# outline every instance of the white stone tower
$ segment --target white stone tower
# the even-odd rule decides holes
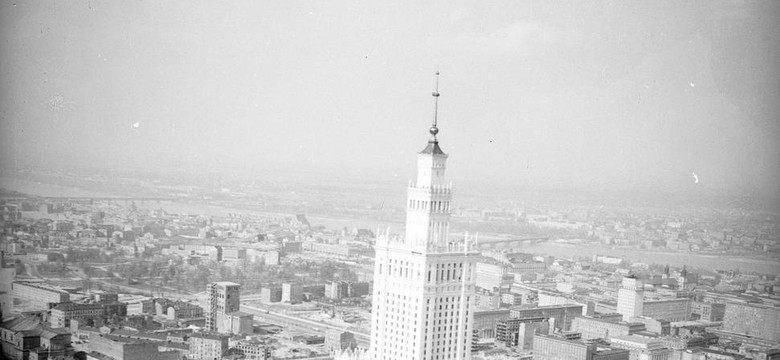
[[[451,186],[445,179],[445,168],[447,156],[440,147],[437,139],[438,73],[437,74],[434,119],[427,145],[418,155],[418,170],[416,182],[410,184],[408,190],[406,232],[404,237],[390,236],[389,232],[377,234],[374,280],[371,337],[371,352],[374,359],[392,360],[413,359],[470,359],[475,287],[475,260],[478,255],[475,239],[449,239],[450,206],[452,195]]]

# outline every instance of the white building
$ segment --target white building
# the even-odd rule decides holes
[[[644,286],[642,280],[634,276],[630,275],[623,278],[618,294],[617,312],[623,315],[623,321],[630,321],[631,318],[635,317],[639,317],[643,315],[643,306]]]
[[[632,360],[668,360],[673,359],[674,351],[671,349],[665,347],[660,339],[635,335],[625,335],[611,338],[611,346],[615,348],[629,350],[630,352],[629,358]]]
[[[406,229],[404,237],[390,236],[388,232],[377,236],[376,247],[371,335],[371,351],[374,359],[392,360],[413,359],[470,359],[473,312],[475,300],[476,260],[479,254],[472,239],[449,239],[449,224],[452,193],[450,184],[445,181],[445,166],[447,155],[440,148],[436,136],[438,130],[435,117],[430,132],[432,136],[427,145],[418,155],[417,181],[409,184],[408,193]],[[438,92],[433,94],[438,100]]]

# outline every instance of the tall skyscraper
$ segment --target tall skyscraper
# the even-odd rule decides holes
[[[408,186],[406,230],[404,237],[390,236],[389,232],[377,235],[375,263],[371,336],[371,350],[374,359],[392,360],[411,359],[470,359],[475,288],[475,270],[478,253],[473,238],[449,239],[449,224],[452,194],[450,183],[444,180],[447,156],[440,147],[437,137],[438,77],[437,72],[437,85],[433,95],[435,99],[434,122],[429,130],[431,137],[424,149],[417,156],[417,180]]]
[[[630,275],[623,278],[620,289],[618,291],[618,295],[617,312],[623,315],[623,321],[629,321],[633,317],[638,317],[643,315],[643,306],[644,302],[643,298],[644,294],[644,286],[642,280],[632,275]]]
[[[247,313],[240,312],[240,284],[229,282],[214,282],[207,285],[207,299],[208,303],[205,310],[206,320],[206,329],[213,332],[240,334],[245,333],[250,333],[252,324],[252,315]]]

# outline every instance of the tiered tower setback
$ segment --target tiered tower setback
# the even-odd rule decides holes
[[[417,179],[408,188],[406,229],[404,237],[392,236],[388,232],[377,235],[375,263],[371,338],[371,350],[374,359],[393,360],[410,359],[470,359],[475,286],[476,241],[468,238],[450,239],[449,234],[452,188],[445,178],[447,154],[442,151],[437,138],[438,130],[435,109],[433,126],[429,129],[431,137],[426,146],[418,155]],[[433,94],[438,108],[438,76],[437,89]]]

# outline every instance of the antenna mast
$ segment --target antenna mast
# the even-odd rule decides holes
[[[432,126],[429,131],[432,135],[432,141],[436,141],[436,136],[438,132],[437,124],[438,108],[438,99],[440,95],[438,91],[439,83],[439,70],[435,74],[436,76],[435,89],[432,93],[432,95],[435,99],[434,110],[434,114]]]

